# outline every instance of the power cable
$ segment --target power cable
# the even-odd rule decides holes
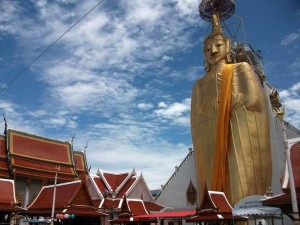
[[[40,57],[44,55],[44,53],[48,50],[54,45],[64,36],[72,29],[82,20],[91,12],[103,2],[105,0],[101,0],[86,13],[77,21],[68,29],[53,42],[40,54],[32,61],[20,72],[15,76],[13,78],[8,84],[1,89],[0,94],[1,94],[19,78],[29,67],[37,61]]]

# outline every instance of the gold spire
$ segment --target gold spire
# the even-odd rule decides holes
[[[213,14],[211,22],[212,24],[212,31],[215,31],[222,32],[222,29],[220,23],[220,19],[219,14]]]

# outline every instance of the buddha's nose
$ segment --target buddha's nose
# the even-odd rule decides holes
[[[212,51],[211,49],[212,53],[217,53],[218,51],[217,47],[214,45],[212,45]]]

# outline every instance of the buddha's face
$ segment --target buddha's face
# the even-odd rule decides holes
[[[227,44],[222,35],[216,35],[206,40],[204,48],[204,51],[205,57],[207,61],[210,65],[215,65],[223,61],[225,61],[226,57],[226,54]]]

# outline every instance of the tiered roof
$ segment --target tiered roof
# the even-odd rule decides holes
[[[77,175],[74,164],[71,144],[68,142],[64,142],[33,135],[12,130],[7,130],[8,155],[10,163],[10,172],[14,175],[19,175],[27,177],[54,179],[58,167],[60,168],[58,172],[60,181],[71,181],[77,179]]]
[[[121,201],[120,200],[121,208],[120,206],[121,212],[119,215],[119,218],[114,219],[109,222],[112,224],[114,224],[119,223],[117,224],[124,223],[139,223],[143,222],[139,219],[135,218],[135,216],[145,215],[149,215],[149,214],[142,199],[134,199],[128,200],[125,195]],[[154,221],[152,222],[156,222],[156,219],[152,220],[148,218],[147,219],[143,221],[145,222],[147,221],[149,222]]]
[[[224,193],[222,192],[211,191],[207,191],[202,202],[200,207],[200,211],[211,209],[216,210],[223,213],[232,213],[232,207],[228,201]]]
[[[186,221],[189,222],[196,222],[215,221],[222,222],[226,221],[239,220],[246,220],[246,218],[238,216],[233,217],[232,212],[233,209],[223,192],[209,191],[208,192],[206,188],[205,193],[205,194],[200,207],[197,211],[197,215],[193,216]]]
[[[124,201],[123,199],[125,195],[128,203],[128,207],[138,204],[143,203],[143,207],[150,211],[159,211],[164,207],[154,202],[150,191],[142,175],[137,176],[134,170],[130,172],[116,173],[98,170],[97,175],[93,177],[93,181],[97,188],[100,194],[101,201],[98,208],[103,208],[106,210],[122,211],[121,207]]]
[[[64,213],[73,213],[77,215],[84,216],[106,216],[106,214],[100,212],[93,205],[93,203],[84,181],[80,181],[76,181],[68,182],[56,185],[55,211],[56,214]],[[53,196],[54,191],[55,187],[53,184],[49,186],[44,186],[41,190],[36,198],[28,207],[28,211],[24,212],[24,214],[31,215],[50,215],[52,210]]]

